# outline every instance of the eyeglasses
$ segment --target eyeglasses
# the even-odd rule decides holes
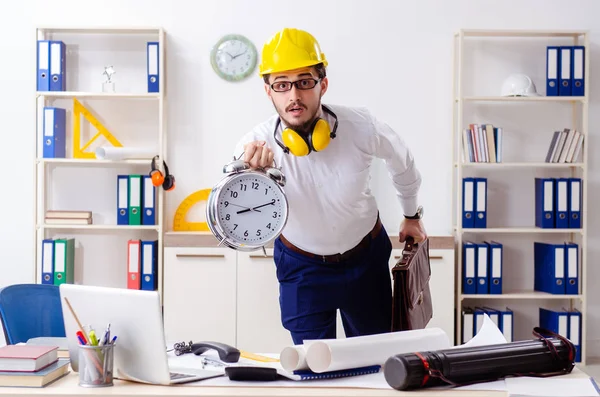
[[[311,78],[298,80],[294,82],[286,81],[278,81],[272,84],[271,83],[271,88],[276,92],[285,92],[291,90],[294,85],[297,89],[304,90],[309,90],[315,87],[319,81],[315,79]]]

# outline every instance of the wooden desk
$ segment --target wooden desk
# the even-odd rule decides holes
[[[78,374],[71,371],[69,374],[44,388],[14,388],[0,387],[0,396],[6,395],[15,396],[84,396],[97,395],[116,397],[128,397],[133,396],[142,397],[193,396],[211,396],[220,397],[233,396],[237,397],[244,396],[287,397],[291,396],[296,397],[369,396],[392,396],[417,395],[422,397],[445,396],[457,396],[508,397],[508,393],[496,391],[481,391],[423,390],[416,392],[402,392],[394,390],[346,388],[316,388],[300,387],[296,388],[288,387],[284,388],[266,387],[204,387],[180,385],[176,386],[157,386],[117,380],[114,381],[114,386],[101,388],[86,388],[78,386]]]

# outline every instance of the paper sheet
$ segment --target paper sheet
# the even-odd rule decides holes
[[[123,147],[103,146],[105,147],[100,147],[95,150],[95,154],[97,159],[106,160],[114,160],[137,159],[146,159],[151,160],[157,153],[156,149],[151,147]]]

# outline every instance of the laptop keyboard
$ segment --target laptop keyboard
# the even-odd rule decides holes
[[[171,380],[175,380],[185,378],[193,377],[195,375],[179,373],[174,372],[170,372],[170,378]]]

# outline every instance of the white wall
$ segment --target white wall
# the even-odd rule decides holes
[[[208,1],[106,0],[95,4],[70,0],[12,2],[12,11],[1,13],[0,71],[2,135],[14,139],[14,145],[0,145],[0,155],[3,160],[4,183],[0,186],[0,285],[33,281],[33,157],[35,66],[35,27],[39,25],[154,25],[164,27],[169,35],[167,48],[169,117],[169,165],[177,180],[177,191],[168,194],[169,228],[172,215],[180,201],[191,192],[211,186],[220,179],[222,169],[239,137],[274,112],[257,76],[240,83],[228,83],[219,79],[211,69],[209,55],[212,45],[225,33],[241,33],[253,40],[259,50],[264,40],[283,26],[294,26],[313,32],[329,60],[330,89],[325,98],[326,102],[366,106],[401,133],[412,148],[423,177],[421,200],[426,209],[426,226],[430,234],[449,234],[451,230],[451,200],[452,46],[453,34],[458,28],[592,29],[591,65],[597,65],[600,34],[595,30],[600,4],[594,1],[455,1],[435,0],[407,1],[337,1],[307,0],[301,3],[281,0],[241,1]],[[532,73],[540,91],[544,90],[542,55],[521,56],[510,50],[499,51],[480,46],[477,50],[480,55],[505,56],[507,61],[493,67],[491,78],[483,77],[489,66],[473,69],[473,75],[492,95],[499,92],[502,76],[511,71]],[[392,233],[397,232],[401,211],[383,168],[378,163],[373,182],[385,224]],[[600,212],[594,212],[591,204],[588,219],[590,224],[589,249],[590,281],[600,275],[594,264],[599,259],[597,222]],[[598,145],[594,139],[598,118],[596,95],[598,86],[592,69],[592,99],[590,115],[590,155],[597,151]],[[600,292],[590,290],[590,330],[600,325],[598,300]],[[589,179],[590,199],[598,194],[598,163],[592,156]],[[515,225],[523,219],[505,207],[503,214]],[[483,122],[490,119],[489,107],[475,110]],[[543,129],[565,128],[544,120]],[[518,206],[521,196],[511,195],[510,205]],[[600,344],[600,338],[590,333],[590,343]],[[510,112],[499,117],[508,126]],[[517,147],[522,143],[513,137],[506,139]],[[536,116],[545,115],[545,109],[535,107]],[[521,109],[520,119],[525,119],[530,111]],[[102,73],[104,64],[97,64],[98,74]],[[115,78],[118,85],[120,76],[118,70]]]

